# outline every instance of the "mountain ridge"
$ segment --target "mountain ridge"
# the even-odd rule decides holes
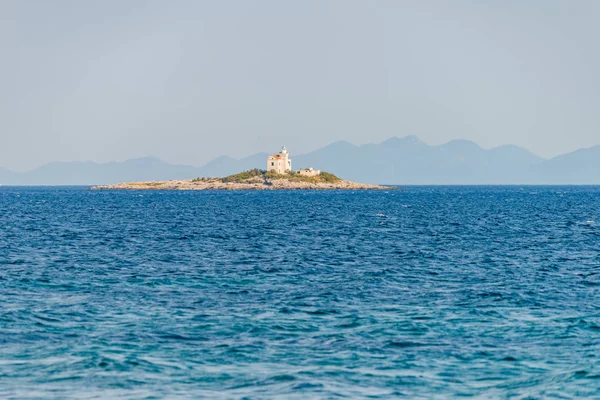
[[[381,142],[356,145],[344,140],[337,141],[305,154],[292,155],[294,169],[311,167],[334,172],[345,179],[377,184],[422,185],[518,184],[600,184],[600,145],[584,148],[547,159],[517,145],[509,144],[486,149],[471,140],[457,139],[438,145],[427,145],[416,136],[410,135],[403,137],[391,137]],[[93,161],[75,162],[51,162],[25,172],[16,172],[0,167],[0,184],[9,185],[100,185],[131,181],[143,181],[225,176],[253,168],[264,168],[268,153],[258,153],[237,159],[223,154],[200,167],[167,163],[154,155],[117,162],[98,163]]]

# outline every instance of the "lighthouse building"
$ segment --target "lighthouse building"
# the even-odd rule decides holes
[[[287,147],[283,146],[279,154],[271,155],[268,157],[267,164],[267,172],[275,172],[280,174],[284,174],[292,171],[292,163],[286,148]]]
[[[280,174],[284,174],[292,172],[292,162],[288,152],[285,146],[283,146],[279,154],[272,155],[268,156],[267,163],[267,172],[274,172]],[[305,177],[310,177],[319,176],[321,172],[320,170],[316,170],[312,168],[304,168],[306,169],[301,169],[295,172],[298,174]]]

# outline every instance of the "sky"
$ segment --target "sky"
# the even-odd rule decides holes
[[[199,166],[222,154],[241,157],[260,152],[276,152],[284,143],[292,154],[304,153],[342,139],[357,144],[379,142],[393,136],[416,135],[427,144],[441,144],[457,138],[473,140],[485,148],[514,143],[546,157],[600,144],[600,57],[597,41],[600,36],[600,2],[595,0],[466,1],[402,0],[205,1],[197,0],[118,0],[86,1],[0,0],[0,167],[22,171],[53,161],[117,161],[152,155],[173,163]]]

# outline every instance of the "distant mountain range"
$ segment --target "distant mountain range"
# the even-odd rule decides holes
[[[368,183],[410,185],[449,184],[600,184],[600,146],[579,150],[546,160],[514,144],[485,150],[473,142],[465,140],[454,140],[442,145],[431,146],[424,143],[413,135],[402,138],[394,137],[378,144],[369,144],[357,146],[345,141],[336,142],[310,153],[298,155],[292,154],[293,168],[311,167],[331,172],[345,179]],[[149,157],[119,162],[102,163],[88,162],[53,162],[27,172],[20,173],[0,168],[0,185],[84,185],[109,184],[127,181],[142,181],[224,176],[253,168],[265,168],[267,153],[260,153],[241,159],[221,156],[201,167],[170,164],[154,157]]]

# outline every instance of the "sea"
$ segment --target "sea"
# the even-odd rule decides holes
[[[600,187],[594,186],[421,186],[377,191],[93,191],[83,187],[0,187],[0,399],[441,399],[462,398],[499,399],[600,399]]]

